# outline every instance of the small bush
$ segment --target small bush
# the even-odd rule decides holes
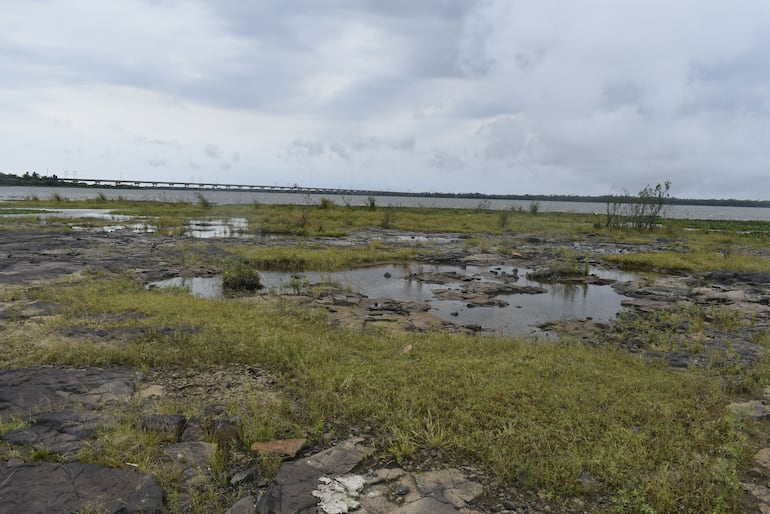
[[[380,226],[385,229],[388,229],[393,227],[397,218],[397,213],[395,207],[386,207],[383,212],[383,217]]]
[[[224,264],[222,271],[223,281],[224,288],[231,291],[255,291],[263,287],[260,281],[260,277],[257,271],[249,262],[239,259],[228,259]]]
[[[205,210],[208,210],[212,208],[213,204],[207,199],[205,197],[202,193],[198,192],[199,193],[196,193],[197,202],[196,202],[198,207]]]

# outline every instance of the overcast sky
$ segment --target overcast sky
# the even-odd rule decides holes
[[[397,190],[521,194],[600,194],[629,191],[670,179],[674,196],[770,199],[770,2],[764,0],[280,0],[3,0],[0,12],[0,172],[34,171],[66,177],[176,180]]]

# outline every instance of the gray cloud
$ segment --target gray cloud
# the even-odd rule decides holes
[[[634,190],[652,180],[672,179],[676,195],[752,197],[770,189],[767,143],[770,127],[770,5],[754,0],[723,2],[632,0],[619,4],[611,0],[528,2],[517,0],[425,0],[314,0],[247,2],[235,0],[116,0],[87,7],[79,0],[6,1],[0,21],[0,150],[3,168],[78,169],[85,174],[99,173],[107,165],[125,170],[141,162],[136,174],[185,173],[211,158],[235,181],[254,182],[255,170],[267,169],[300,183],[346,181],[354,169],[361,186],[435,189],[499,192],[508,188],[530,192],[602,194],[615,185]],[[463,168],[484,170],[470,179],[457,172],[449,182],[442,173]],[[50,148],[31,157],[29,148]],[[67,152],[74,147],[89,149],[77,154]],[[58,127],[50,120],[67,120]]]
[[[222,155],[222,152],[219,146],[215,144],[207,144],[204,148],[204,152],[207,157],[214,159],[220,159]]]
[[[154,158],[150,158],[152,159],[147,159],[147,164],[153,168],[165,168],[169,167],[170,164],[168,160],[164,159]]]

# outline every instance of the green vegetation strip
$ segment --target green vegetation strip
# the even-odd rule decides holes
[[[44,363],[101,366],[126,365],[144,368],[205,368],[219,364],[234,363],[262,366],[283,376],[285,394],[300,401],[301,408],[277,408],[269,422],[254,420],[243,430],[247,437],[316,436],[329,424],[344,430],[352,426],[370,426],[381,435],[392,434],[379,449],[399,461],[418,458],[423,450],[440,451],[447,459],[483,467],[502,483],[515,483],[556,495],[576,496],[609,495],[619,510],[654,509],[660,512],[733,510],[740,492],[735,469],[747,458],[746,429],[725,413],[730,398],[719,380],[699,372],[677,373],[624,352],[569,342],[534,343],[512,338],[456,336],[438,333],[401,335],[364,334],[327,327],[321,312],[287,303],[262,299],[226,300],[199,299],[180,292],[147,291],[137,282],[127,279],[46,286],[26,294],[67,306],[67,312],[37,326],[9,326],[4,332],[0,364],[4,366]],[[66,326],[90,324],[105,330],[135,325],[146,328],[146,338],[115,343],[101,338],[70,339],[60,334]],[[591,476],[598,489],[587,490],[580,476]],[[123,313],[140,313],[109,323],[102,321]],[[109,457],[118,462],[131,456],[113,454]]]

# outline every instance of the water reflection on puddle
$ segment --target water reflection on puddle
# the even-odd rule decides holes
[[[333,283],[344,289],[360,293],[371,298],[390,298],[404,301],[427,302],[431,305],[431,313],[443,320],[462,325],[479,325],[488,331],[509,335],[525,335],[539,332],[535,326],[546,321],[575,318],[607,321],[613,319],[621,309],[622,297],[609,285],[585,285],[543,284],[526,279],[527,269],[519,269],[517,286],[542,286],[547,292],[539,294],[505,294],[495,297],[508,303],[508,306],[474,307],[466,300],[438,300],[433,291],[440,289],[460,289],[466,278],[487,282],[498,282],[493,273],[514,275],[514,268],[504,266],[473,266],[427,265],[409,264],[405,265],[388,265],[330,273],[307,272],[300,275],[283,272],[261,272],[261,282],[265,287],[261,292],[292,293],[301,285],[319,283]],[[195,296],[210,298],[222,297],[223,292],[222,277],[183,278],[179,277],[149,284],[148,288],[180,287],[188,289]],[[456,282],[437,284],[407,279],[410,274],[422,272],[441,273],[455,273],[459,277]],[[601,277],[622,281],[637,280],[639,275],[629,273],[595,269],[591,272]]]
[[[320,273],[308,272],[301,275],[311,283],[332,281],[344,288],[363,294],[371,298],[390,298],[407,301],[430,302],[431,313],[444,320],[463,325],[476,324],[487,330],[509,335],[522,335],[535,332],[537,324],[547,321],[574,318],[601,320],[611,320],[621,309],[621,297],[611,286],[550,284],[542,284],[527,280],[525,276],[529,270],[518,269],[519,279],[515,284],[519,286],[543,286],[548,292],[540,294],[513,294],[496,296],[510,305],[502,307],[469,307],[469,302],[457,300],[440,300],[435,297],[434,289],[459,289],[462,283],[433,284],[405,278],[412,273],[421,272],[456,273],[463,277],[478,277],[483,281],[495,281],[491,271],[513,274],[513,267],[483,266],[413,265],[392,265],[330,273]],[[266,288],[281,292],[288,292],[297,279],[288,273],[264,272],[260,275]],[[636,280],[638,275],[620,272],[601,270],[591,270],[599,276],[620,281]]]
[[[247,235],[248,227],[248,222],[246,218],[231,218],[227,219],[216,219],[192,220],[186,224],[186,234],[198,238],[231,237],[239,237]]]

